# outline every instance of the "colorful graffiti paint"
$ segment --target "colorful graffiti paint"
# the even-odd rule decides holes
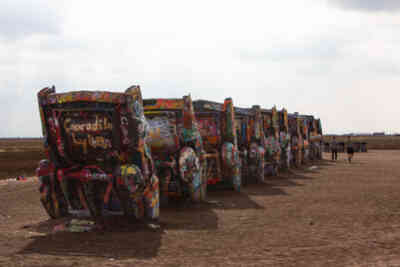
[[[180,144],[179,143],[179,135],[177,127],[177,122],[175,117],[162,116],[165,114],[159,113],[160,116],[148,117],[149,129],[150,131],[148,140],[151,145],[152,151],[162,150],[161,151],[166,150],[171,153],[176,152],[179,148]]]
[[[183,110],[184,106],[184,101],[181,97],[181,99],[144,99],[143,102],[146,110]]]
[[[48,159],[40,162],[37,172],[40,182],[41,201],[45,209],[51,218],[58,218],[68,215],[68,209],[88,209],[97,222],[101,221],[102,214],[104,209],[118,209],[125,212],[125,215],[136,218],[145,218],[154,220],[158,218],[158,180],[154,171],[154,166],[147,142],[148,126],[143,113],[140,86],[132,86],[123,93],[117,93],[94,91],[79,91],[57,94],[54,87],[42,89],[38,94],[39,111],[41,115],[43,132]]]
[[[263,109],[261,111],[263,123],[263,127],[265,138],[265,145],[264,143],[265,151],[265,160],[266,168],[268,169],[267,174],[270,175],[277,175],[280,166],[281,160],[280,162],[281,154],[281,148],[279,140],[279,114],[274,106],[271,110]]]
[[[231,98],[226,98],[223,104],[202,100],[198,100],[193,102],[196,118],[200,127],[200,133],[204,142],[205,156],[207,169],[205,171],[206,178],[209,185],[218,184],[227,184],[235,190],[240,192],[242,183],[241,162],[238,146],[237,131],[233,102]]]
[[[160,201],[166,198],[176,197],[198,202],[206,200],[208,184],[227,184],[238,192],[247,177],[256,177],[256,182],[264,182],[265,170],[271,167],[276,175],[279,169],[304,164],[311,160],[322,159],[322,121],[309,115],[289,114],[286,109],[278,110],[275,106],[270,109],[262,109],[258,106],[247,108],[234,107],[232,99],[228,97],[223,103],[201,100],[192,102],[191,96],[166,99],[142,99],[140,86],[132,86],[123,93],[100,91],[76,91],[57,94],[54,86],[41,89],[37,96],[44,140],[44,149],[47,158],[39,163],[37,171],[40,182],[40,197],[42,205],[52,219],[67,216],[69,210],[89,210],[93,217],[100,220],[105,209],[122,211],[129,217],[154,220],[158,218]]]
[[[181,99],[144,99],[144,109],[146,118],[149,124],[150,133],[148,140],[153,155],[155,159],[157,175],[160,178],[161,198],[166,205],[171,198],[189,199],[194,202],[204,201],[207,194],[206,182],[204,176],[204,171],[206,162],[203,158],[203,144],[198,126],[194,116],[194,112],[192,102],[190,96],[185,96]]]
[[[285,169],[291,168],[290,167],[290,159],[291,155],[290,146],[290,138],[289,129],[288,114],[286,109],[281,109],[283,110],[278,111],[279,123],[279,141],[281,149],[280,158],[280,168]]]
[[[240,153],[242,168],[242,178],[244,185],[253,180],[256,182],[264,182],[265,176],[264,167],[265,147],[265,137],[263,129],[263,123],[261,114],[261,110],[259,106],[254,106],[248,109],[235,107],[235,116],[237,125],[236,128],[238,138]]]

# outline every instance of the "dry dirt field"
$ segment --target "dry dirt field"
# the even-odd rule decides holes
[[[319,168],[312,171],[305,169],[294,171],[269,180],[265,185],[250,185],[242,193],[226,192],[211,192],[208,197],[215,202],[191,208],[173,207],[162,210],[160,230],[151,230],[140,224],[128,225],[122,218],[112,217],[108,220],[115,227],[104,232],[78,233],[52,233],[55,222],[49,221],[44,211],[39,204],[37,190],[38,184],[34,179],[23,182],[1,182],[0,187],[0,266],[204,266],[400,266],[400,151],[385,150],[356,153],[354,163],[349,164],[344,161],[344,154],[340,154],[340,160],[334,163],[326,160],[319,163]]]
[[[0,180],[8,178],[14,178],[20,175],[26,176],[30,176],[34,175],[35,170],[38,166],[38,162],[45,157],[43,151],[43,147],[41,139],[0,139]]]

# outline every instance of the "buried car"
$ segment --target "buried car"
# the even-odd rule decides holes
[[[265,162],[265,137],[264,133],[260,106],[254,106],[251,108],[243,108],[235,107],[235,117],[237,130],[238,145],[240,153],[242,172],[242,180],[244,186],[251,180],[253,180],[257,183],[260,182],[264,182],[265,176],[264,164]]]
[[[146,139],[148,128],[143,112],[141,93],[139,86],[132,86],[123,93],[118,93],[103,91],[76,91],[64,93],[56,93],[55,86],[42,89],[38,94],[38,100],[47,159],[41,161],[37,170],[37,175],[40,180],[40,200],[45,210],[51,218],[60,218],[68,215],[70,211],[77,211],[88,210],[97,223],[102,221],[102,217],[106,211],[121,211],[130,218],[146,218],[155,221],[159,215],[159,194],[158,179],[155,172],[153,162]]]
[[[281,159],[281,146],[279,140],[279,117],[275,106],[271,109],[262,109],[261,111],[263,124],[263,128],[265,136],[265,161],[266,169],[268,170],[266,174],[274,176],[278,174],[278,171],[280,167]]]
[[[204,173],[206,169],[206,162],[203,157],[204,154],[202,140],[195,119],[192,101],[190,96],[184,96],[183,98],[177,99],[144,99],[144,112],[150,128],[149,141],[154,159],[158,176],[160,180],[161,199],[163,204],[167,204],[168,200],[172,198],[179,199],[189,199],[195,202],[205,200],[207,191],[207,184],[205,180]]]
[[[309,162],[311,158],[311,152],[310,133],[311,133],[313,116],[307,115],[299,115],[301,126],[301,128],[300,128],[303,139],[302,160],[302,164],[305,164]]]
[[[321,121],[320,119],[316,119],[313,117],[310,131],[310,135],[311,155],[311,159],[314,160],[318,160],[322,159],[322,142],[323,138],[322,134]]]
[[[294,113],[295,114],[289,114],[288,117],[288,121],[290,140],[290,164],[291,166],[300,167],[301,163],[302,148],[303,146],[302,136],[300,128],[300,119],[298,118],[298,114]]]
[[[235,118],[233,103],[231,98],[226,98],[224,104],[203,100],[199,100],[193,101],[196,119],[198,123],[200,132],[204,145],[206,164],[207,168],[205,173],[208,185],[218,185],[227,186],[239,192],[242,184],[241,175],[241,166],[236,133]]]
[[[282,110],[278,111],[279,129],[279,140],[281,151],[280,163],[280,167],[283,169],[289,169],[290,167],[290,159],[291,155],[290,146],[290,137],[289,130],[288,117],[288,113],[287,111],[284,107]]]

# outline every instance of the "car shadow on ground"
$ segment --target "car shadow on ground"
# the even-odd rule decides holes
[[[157,256],[161,244],[162,236],[169,230],[188,230],[186,231],[205,230],[211,231],[218,229],[218,219],[217,215],[213,209],[213,205],[207,204],[199,204],[185,207],[177,206],[173,206],[162,209],[158,229],[154,229],[150,227],[146,223],[129,221],[125,216],[109,216],[105,217],[105,222],[106,228],[100,231],[96,230],[85,232],[76,233],[68,231],[58,232],[54,231],[55,227],[62,225],[74,219],[91,220],[91,218],[83,217],[71,217],[55,220],[47,220],[35,225],[24,226],[23,230],[31,232],[31,240],[18,254],[22,255],[29,254],[42,254],[64,256],[88,256],[121,259],[126,259],[130,258],[143,259],[152,258]]]
[[[278,175],[279,176],[266,177],[266,181],[267,185],[273,186],[276,187],[289,187],[298,186],[302,186],[304,185],[295,180],[299,180],[301,179],[305,180],[309,180],[314,179],[311,177],[306,175],[306,174],[303,170],[299,170],[299,169],[295,170],[289,169],[291,170],[280,171]]]
[[[246,186],[243,190],[246,194],[252,195],[263,196],[271,196],[288,195],[284,190],[276,186],[281,186],[282,184],[286,184],[282,186],[296,186],[296,183],[289,181],[279,181],[280,185],[275,184],[271,179],[270,179],[262,183],[254,184],[250,184]]]
[[[242,187],[241,192],[236,192],[232,190],[228,190],[218,191],[209,192],[208,197],[211,203],[212,202],[211,206],[216,209],[227,209],[225,210],[234,209],[264,209],[264,207],[258,204],[250,198],[251,191],[249,191],[250,185],[246,186],[247,187]],[[269,191],[265,191],[266,195]]]
[[[312,173],[318,173],[322,167],[318,163],[314,163],[307,166],[303,166],[300,168],[279,171],[278,176],[265,176],[265,183],[249,183],[242,191],[250,195],[263,195],[268,196],[289,195],[284,189],[284,187],[301,186],[305,185],[297,181],[304,180],[310,180],[315,179],[307,174]],[[319,166],[314,170],[309,170],[307,169],[312,166]]]
[[[335,162],[331,162],[330,160],[314,160],[316,161],[311,161],[304,164],[297,168],[294,168],[288,171],[292,176],[296,176],[301,175],[305,176],[305,179],[309,179],[308,178],[312,179],[311,177],[307,177],[306,174],[311,173],[318,173],[322,170],[328,168],[326,167],[331,167],[336,165]]]
[[[42,254],[62,256],[88,256],[121,259],[135,258],[138,259],[146,259],[155,257],[158,253],[163,235],[170,230],[197,231],[213,231],[218,229],[218,217],[215,210],[224,209],[262,209],[264,208],[251,200],[247,194],[231,191],[221,190],[223,191],[210,192],[207,202],[199,204],[184,204],[177,202],[161,209],[160,215],[159,229],[153,229],[141,222],[132,223],[123,216],[109,216],[105,217],[106,227],[105,231],[95,231],[78,233],[66,232],[54,232],[54,228],[65,223],[76,217],[71,217],[55,220],[48,220],[35,225],[24,226],[22,230],[31,232],[31,241],[17,253],[21,255],[32,254]]]
[[[152,230],[144,224],[138,223],[133,224],[128,222],[123,216],[113,216],[107,224],[107,230],[103,231],[84,232],[80,233],[62,232],[52,232],[55,226],[68,220],[69,219],[59,220],[48,220],[36,225],[31,226],[28,230],[33,232],[42,233],[42,235],[35,235],[29,238],[33,240],[17,253],[21,255],[30,254],[41,254],[61,256],[88,256],[120,259],[127,258],[137,258],[142,259],[155,257],[161,244],[161,239],[162,235],[165,230],[162,225],[160,229]]]
[[[324,160],[319,160],[317,161],[310,162],[298,168],[292,168],[288,170],[280,170],[278,176],[269,176],[265,177],[265,183],[261,184],[254,184],[245,189],[247,194],[254,195],[288,195],[283,188],[285,187],[300,186],[304,186],[304,184],[298,182],[304,180],[311,180],[316,179],[309,174],[316,174],[326,167],[334,165]]]

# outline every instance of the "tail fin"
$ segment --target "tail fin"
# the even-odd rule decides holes
[[[236,147],[237,143],[236,130],[236,125],[234,107],[232,98],[226,98],[224,102],[224,110],[226,118],[226,120],[224,130],[225,140],[229,142],[232,142]]]
[[[141,90],[139,85],[134,85],[126,89],[125,93],[130,95],[142,105],[143,105],[143,100]]]

